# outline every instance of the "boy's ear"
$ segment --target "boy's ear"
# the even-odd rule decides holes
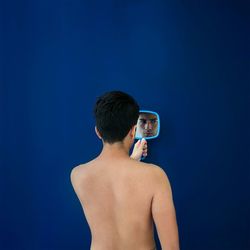
[[[103,139],[102,138],[96,126],[95,127],[95,131],[97,135],[99,138],[99,139]]]
[[[134,125],[131,129],[131,137],[134,138],[135,138],[136,130],[137,125]]]

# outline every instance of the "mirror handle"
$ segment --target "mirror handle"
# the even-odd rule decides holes
[[[147,157],[145,156],[141,156],[141,159],[139,160],[143,160]],[[143,139],[142,137],[141,141]],[[146,140],[145,137],[144,139]]]

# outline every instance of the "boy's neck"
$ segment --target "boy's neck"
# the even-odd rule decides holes
[[[123,142],[117,142],[112,144],[106,143],[103,144],[103,148],[100,154],[100,157],[110,157],[114,158],[119,157],[129,157],[129,153],[130,147]]]

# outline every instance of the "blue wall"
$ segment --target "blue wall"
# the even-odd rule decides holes
[[[63,249],[88,250],[91,240],[88,225],[70,183],[69,175],[72,168],[95,157],[101,149],[101,144],[94,132],[93,106],[97,96],[107,91],[117,89],[127,92],[136,98],[141,107],[157,111],[161,117],[161,133],[159,138],[149,142],[149,155],[146,161],[160,165],[168,174],[173,190],[179,228],[181,250],[250,250],[249,181],[250,151],[249,110],[250,106],[249,75],[249,15],[247,1],[79,1],[61,1],[57,0],[29,1],[1,1],[1,112],[0,233],[0,250],[59,250]]]

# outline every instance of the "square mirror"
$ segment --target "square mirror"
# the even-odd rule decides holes
[[[160,119],[158,113],[157,113],[153,111],[144,110],[140,110],[139,117],[137,122],[137,126],[135,138],[139,140],[143,138],[148,139],[152,139],[158,137],[160,130]]]

